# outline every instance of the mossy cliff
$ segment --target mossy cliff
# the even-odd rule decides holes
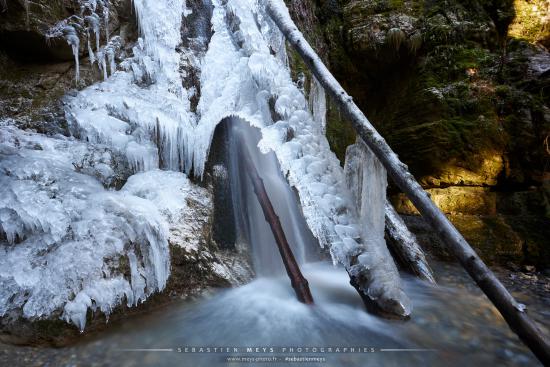
[[[546,1],[502,0],[339,0],[300,0],[290,10],[306,36],[321,53],[331,70],[434,199],[488,261],[526,263],[546,268],[550,263],[550,205],[550,142],[550,54],[547,49],[550,38],[550,18]],[[338,156],[342,159],[345,148],[355,137],[348,124],[333,111],[328,111],[327,136]],[[391,188],[392,199],[403,214],[416,214],[411,205],[395,188]],[[430,247],[441,249],[440,254],[447,255],[434,236],[423,235]]]

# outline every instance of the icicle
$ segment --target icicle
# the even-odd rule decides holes
[[[106,60],[105,49],[97,53],[98,61],[98,65],[100,69],[101,72],[102,70],[104,80],[106,80],[108,77],[107,67]]]
[[[85,20],[88,22],[89,26],[95,35],[96,41],[96,52],[100,52],[100,20],[99,16],[95,13],[93,13],[90,15],[85,17]]]
[[[108,0],[105,0],[105,2],[103,6],[103,12],[105,31],[106,37],[106,41],[108,42],[110,38],[109,31],[109,14],[110,16],[109,9],[109,4]]]
[[[107,59],[107,60],[109,64],[109,70],[111,75],[115,74],[116,69],[116,65],[115,56],[116,52],[121,46],[121,41],[119,36],[114,36],[103,49],[103,53]],[[139,54],[135,53],[135,57]],[[103,68],[104,66],[105,65],[101,66]]]
[[[63,28],[63,33],[67,43],[71,46],[72,50],[75,60],[76,73],[75,77],[77,83],[80,77],[79,54],[79,48],[80,42],[76,31],[73,26],[67,26]]]
[[[96,61],[94,52],[91,46],[90,34],[88,29],[86,29],[87,45],[90,62],[90,64],[92,67],[95,61]]]
[[[27,29],[29,28],[30,24],[29,11],[30,13],[30,5],[29,0],[24,0],[24,6],[26,14],[26,25]]]
[[[326,96],[324,88],[322,86],[314,76],[312,76],[310,87],[309,102],[310,109],[312,113],[314,121],[318,123],[322,128],[323,134],[326,130]]]
[[[116,70],[115,57],[114,52],[112,49],[107,49],[106,52],[109,63],[110,70],[111,76]]]

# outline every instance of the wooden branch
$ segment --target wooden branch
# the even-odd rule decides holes
[[[432,284],[436,284],[436,280],[423,252],[415,238],[414,234],[410,233],[402,219],[390,203],[386,201],[385,211],[386,233],[389,238],[388,245],[397,258],[399,263],[416,276]]]
[[[524,306],[519,304],[511,295],[486,265],[482,261],[459,232],[439,209],[410,173],[407,166],[402,163],[383,138],[375,129],[350,96],[344,90],[306,40],[291,19],[287,9],[282,0],[268,0],[266,5],[268,13],[284,35],[289,43],[293,46],[319,81],[350,120],[353,127],[382,163],[390,176],[401,190],[406,194],[433,229],[444,239],[450,250],[500,312],[511,328],[532,351],[543,364],[550,365],[550,343],[527,313]]]
[[[293,288],[299,301],[306,304],[314,304],[307,280],[302,274],[288,243],[278,216],[277,216],[269,198],[262,180],[257,171],[255,165],[252,160],[248,148],[242,143],[239,148],[240,156],[244,163],[244,166],[253,184],[254,190],[264,214],[266,220],[270,226],[276,242],[287,273],[290,279]]]

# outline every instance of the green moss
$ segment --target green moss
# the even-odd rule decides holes
[[[356,134],[350,123],[345,118],[337,107],[329,99],[327,107],[327,118],[326,135],[332,151],[337,155],[342,165],[345,161],[345,155],[347,147],[355,142],[356,138]]]
[[[405,4],[404,0],[389,0],[389,6],[393,9],[401,9],[403,8]]]
[[[535,43],[540,42],[547,45],[550,45],[550,21],[547,16],[550,11],[550,6],[547,0],[514,0],[515,14],[515,18],[510,27],[509,35],[512,37],[526,40],[531,43]]]
[[[496,63],[499,59],[500,55],[493,53],[476,45],[462,44],[460,45],[441,45],[436,47],[428,53],[424,66],[424,71],[427,76],[432,78],[432,84],[434,80],[440,83],[447,84],[450,82],[460,80],[466,80],[473,75],[468,73],[469,70],[476,74],[484,73],[483,68],[487,68]]]

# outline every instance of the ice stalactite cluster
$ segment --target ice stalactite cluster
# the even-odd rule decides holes
[[[124,60],[114,73],[114,51],[118,42],[115,36],[98,52],[98,20],[108,21],[108,1],[84,1],[82,16],[63,21],[51,30],[51,37],[63,36],[73,47],[78,62],[79,35],[83,32],[95,37],[95,54],[90,41],[88,47],[105,74],[106,79],[66,99],[66,115],[73,138],[47,137],[6,126],[0,126],[0,152],[4,155],[0,169],[2,197],[0,207],[0,282],[0,316],[22,307],[25,318],[50,317],[56,312],[83,329],[88,309],[97,309],[107,314],[124,301],[132,306],[165,286],[169,273],[168,241],[174,223],[182,221],[183,203],[188,195],[201,196],[182,171],[202,178],[216,126],[227,117],[236,116],[261,129],[260,150],[275,152],[283,174],[297,191],[307,224],[322,246],[329,248],[334,261],[344,264],[350,274],[360,274],[373,280],[368,288],[373,301],[404,315],[411,310],[401,289],[398,275],[381,240],[373,240],[360,230],[362,224],[339,162],[324,135],[324,94],[317,84],[312,95],[313,117],[303,93],[291,79],[282,35],[264,12],[263,1],[246,0],[204,1],[203,6],[212,6],[212,36],[207,47],[191,48],[192,42],[183,42],[181,30],[191,12],[184,0],[133,0],[141,36],[133,49],[133,56]],[[120,191],[106,190],[121,167],[127,167],[131,177]],[[182,70],[187,63],[192,66],[201,82],[194,86]],[[128,259],[129,277],[118,271],[120,259]],[[389,271],[378,282],[373,275],[383,270]],[[195,109],[190,101],[200,97]],[[208,38],[200,37],[194,41],[202,43]],[[61,274],[56,269],[68,269]]]
[[[114,62],[114,51],[116,46],[120,47],[120,41],[111,42],[109,35],[109,8],[110,4],[109,0],[79,0],[80,10],[80,14],[72,16],[59,22],[48,30],[46,34],[47,39],[64,38],[71,48],[74,56],[76,69],[75,76],[77,83],[80,77],[80,50],[81,38],[86,37],[88,55],[92,65],[97,62],[99,68],[103,73],[105,80],[108,74],[106,66],[106,59],[108,58],[111,65],[110,72],[114,74],[114,69],[112,59]],[[101,31],[102,25],[105,30],[105,46],[101,48]],[[92,47],[92,37],[95,38],[95,53]]]
[[[143,301],[156,290],[164,288],[169,274],[168,233],[166,222],[153,201],[147,200],[130,185],[117,192],[104,189],[101,180],[107,182],[112,175],[113,157],[109,150],[60,136],[50,137],[20,130],[11,126],[2,126],[0,133],[0,237],[6,240],[0,244],[0,317],[16,309],[22,309],[22,315],[27,318],[49,317],[54,313],[84,329],[88,307],[108,314],[124,300],[130,307]],[[124,278],[123,258],[130,260],[130,279]],[[75,162],[88,162],[84,165],[75,167]],[[186,182],[187,178],[182,174],[181,180]]]
[[[335,261],[347,265],[350,272],[363,273],[373,279],[377,269],[388,270],[381,264],[392,261],[383,242],[377,250],[374,243],[363,240],[357,215],[338,160],[331,150],[323,132],[323,124],[314,120],[302,91],[292,82],[286,61],[286,53],[275,54],[274,50],[282,50],[283,37],[263,10],[263,3],[246,0],[229,0],[223,3],[216,0],[213,4],[212,25],[213,34],[201,64],[200,86],[201,94],[196,113],[190,112],[189,91],[173,81],[179,81],[175,48],[181,37],[174,29],[180,29],[181,17],[172,17],[178,10],[172,2],[135,1],[143,38],[134,51],[134,58],[123,63],[127,73],[118,73],[105,82],[83,91],[70,103],[69,114],[76,134],[91,141],[108,144],[126,156],[134,171],[145,171],[157,166],[174,170],[192,171],[197,177],[202,177],[215,128],[226,117],[237,116],[260,128],[263,136],[259,147],[264,151],[274,150],[288,182],[297,189],[307,223],[322,246],[329,247]],[[401,289],[397,272],[394,266],[380,284],[373,282],[373,300],[381,305],[394,304],[398,313],[408,314],[411,308]],[[318,90],[315,111],[320,117],[324,107]],[[380,255],[373,258],[364,255],[357,264],[351,260],[370,251]],[[152,21],[163,17],[164,22]]]
[[[179,71],[180,55],[175,49],[181,42],[180,31],[184,6],[180,1],[154,1],[136,0],[134,4],[139,21],[141,37],[133,50],[134,56],[123,61],[120,66],[122,70],[103,82],[86,89],[69,102],[68,117],[74,135],[91,142],[106,144],[126,157],[134,172],[146,171],[160,167],[175,171],[189,171],[191,164],[189,151],[192,147],[192,137],[196,116],[191,112],[188,91],[183,87]],[[108,45],[105,49],[107,55],[111,55]],[[109,57],[113,66],[112,56]]]
[[[67,117],[73,138],[59,136],[49,137],[16,129],[13,121],[3,121],[0,127],[0,178],[3,192],[0,202],[0,317],[20,310],[23,316],[30,319],[58,316],[84,329],[88,310],[100,311],[108,315],[123,302],[132,307],[143,301],[154,292],[164,289],[169,275],[170,256],[168,242],[196,250],[200,224],[189,217],[194,210],[186,205],[188,197],[202,207],[209,207],[208,196],[204,190],[192,184],[182,171],[191,165],[185,148],[192,144],[187,140],[196,118],[189,111],[189,101],[179,73],[180,56],[176,49],[181,43],[180,31],[183,14],[189,12],[180,1],[135,0],[135,6],[142,36],[133,49],[134,56],[123,61],[120,71],[111,74],[105,81],[92,86],[67,99]],[[114,61],[110,54],[110,46],[120,40],[114,36],[100,51],[106,54],[112,72]],[[129,176],[126,183],[119,191],[113,191],[114,182],[123,181]],[[66,21],[58,31],[73,34],[78,39]],[[86,6],[93,10],[97,4],[89,1]],[[93,25],[97,17],[87,21]],[[89,29],[96,33],[97,26]]]
[[[322,127],[323,132],[327,131],[326,130],[326,123],[327,105],[326,94],[324,88],[314,76],[312,76],[311,81],[309,96],[309,104],[313,119],[316,122]]]
[[[385,302],[401,301],[405,314],[409,314],[411,310],[405,295],[395,285],[399,280],[399,274],[385,241],[385,223],[387,176],[386,171],[382,164],[364,142],[359,137],[356,143],[348,147],[346,153],[345,172],[347,184],[351,192],[354,205],[359,215],[359,220],[362,236],[366,244],[366,251],[359,255],[358,262],[368,264],[368,295],[375,299],[382,299],[386,298]],[[391,309],[391,303],[381,305],[384,310]]]

